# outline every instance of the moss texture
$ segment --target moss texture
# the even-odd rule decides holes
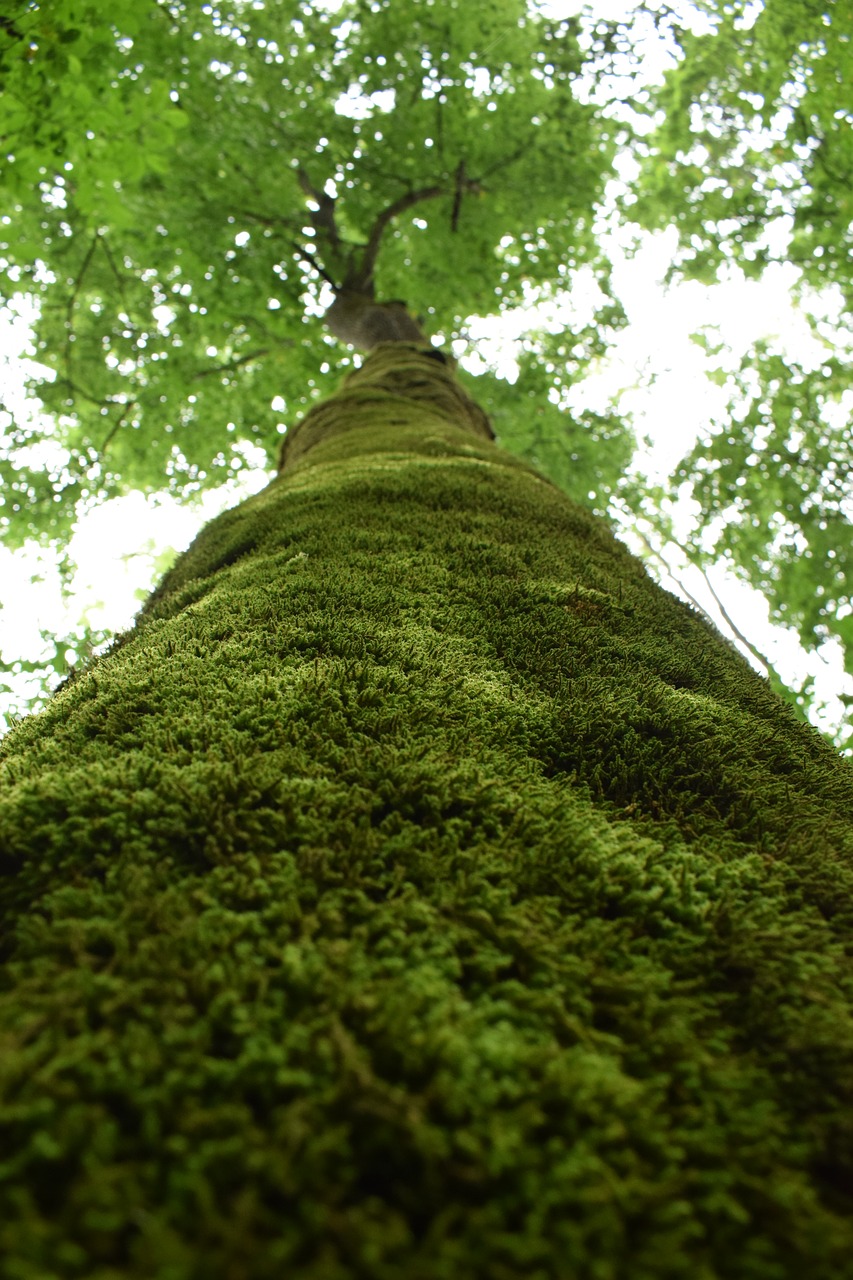
[[[607,528],[497,447],[423,403],[414,384],[411,399],[343,397],[339,422],[262,493],[210,524],[152,597],[132,633],[1,743],[0,1253],[8,1280],[685,1280],[839,1280],[853,1275],[853,1064],[850,1007],[852,773],[691,610],[655,586]],[[433,376],[427,356],[381,348],[368,360]]]

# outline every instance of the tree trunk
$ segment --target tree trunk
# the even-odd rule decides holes
[[[341,341],[364,351],[372,350],[381,343],[404,342],[429,345],[429,339],[402,300],[379,302],[371,295],[342,287],[337,293],[334,301],[324,315],[324,320],[331,333]]]
[[[850,982],[852,770],[781,703],[705,620],[656,586],[606,526],[492,443],[446,365],[406,345],[379,348],[341,394],[288,439],[280,478],[205,529],[150,599],[132,631],[1,744],[0,877],[5,972],[0,1001],[0,1250],[13,1277],[164,1280],[434,1280],[838,1279],[853,1274]]]

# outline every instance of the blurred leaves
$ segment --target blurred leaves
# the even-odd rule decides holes
[[[571,391],[604,355],[617,329],[627,322],[622,310],[607,300],[587,324],[568,331],[532,331],[527,335],[518,359],[518,380],[511,385],[501,379],[477,388],[479,398],[492,420],[500,444],[538,468],[576,501],[603,516],[635,451],[636,439],[628,421],[615,409],[607,414],[571,404]]]

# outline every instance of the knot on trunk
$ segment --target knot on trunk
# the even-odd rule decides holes
[[[338,292],[335,300],[325,314],[324,319],[329,330],[336,338],[361,350],[370,351],[380,343],[401,341],[429,346],[431,342],[402,300],[379,302],[366,293],[344,287]]]

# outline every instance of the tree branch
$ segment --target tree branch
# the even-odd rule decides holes
[[[231,372],[254,360],[261,359],[270,353],[268,348],[261,349],[252,351],[243,356],[219,365],[196,371],[192,377],[196,380],[222,373]]]
[[[708,619],[709,616],[704,608],[675,574],[672,568],[661,553],[656,549],[648,538],[639,527],[635,527],[631,530],[641,541],[650,555],[661,564],[668,575],[676,584],[686,598],[696,609]]]
[[[483,172],[482,177],[486,178],[497,172],[510,166],[523,156],[530,148],[531,143],[520,147],[505,158],[496,162]]]
[[[84,257],[79,271],[73,283],[66,310],[65,323],[66,331],[64,349],[64,359],[67,380],[72,386],[71,367],[72,361],[71,352],[73,329],[73,315],[85,275],[90,265],[100,237],[97,230],[93,236]]]
[[[299,186],[304,194],[316,207],[310,211],[310,221],[320,243],[326,243],[333,257],[341,257],[346,250],[349,260],[342,282],[336,281],[311,252],[291,241],[293,251],[338,292],[344,291],[373,297],[372,279],[385,231],[393,220],[419,203],[452,194],[454,202],[451,220],[453,229],[457,227],[462,197],[465,192],[481,192],[480,181],[465,177],[465,160],[458,164],[451,183],[442,183],[407,191],[382,210],[373,221],[366,244],[359,246],[347,245],[341,238],[335,217],[336,199],[314,185],[307,171],[300,165],[296,171]],[[266,215],[241,208],[240,214],[264,225],[282,225],[294,230],[293,221],[274,215]]]
[[[371,282],[383,235],[387,226],[393,219],[419,203],[448,194],[447,186],[435,185],[408,192],[394,201],[375,218],[357,272],[351,272],[344,286],[357,291],[372,293]]]
[[[437,184],[408,192],[394,201],[375,218],[361,259],[360,270],[345,281],[345,287],[368,291],[385,230],[391,221],[418,203],[448,195],[454,194],[454,216],[458,221],[458,208],[463,192],[481,193],[482,189],[480,180],[465,178],[464,159],[458,166],[451,185]]]
[[[308,264],[328,283],[334,288],[339,288],[338,283],[326,270],[308,249],[302,246],[295,239],[289,239],[288,244],[295,254]],[[280,215],[268,215],[245,209],[236,210],[242,216],[257,222],[265,226],[281,226],[287,228],[290,232],[297,230],[297,225],[293,220],[285,218]]]
[[[242,216],[269,227],[282,226],[293,232],[297,231],[302,223],[294,219],[285,218],[281,215],[265,214],[243,208],[235,210]]]
[[[66,388],[76,396],[100,408],[105,408],[109,406],[126,403],[117,396],[109,396],[99,397],[93,394],[72,378],[69,373],[59,378],[56,385]]]
[[[335,281],[310,252],[295,243],[291,246],[296,254],[304,261],[308,263],[331,287],[337,290],[338,286]]]
[[[0,28],[6,32],[10,39],[15,40],[20,40],[24,38],[24,34],[16,27],[12,19],[4,16],[0,16]]]
[[[136,400],[129,400],[123,407],[121,411],[117,416],[98,451],[99,458],[103,457],[109,444],[123,424],[128,415],[136,403]]]
[[[326,235],[334,252],[339,252],[341,242],[335,219],[335,198],[330,196],[324,191],[318,189],[312,184],[308,175],[303,168],[299,166],[297,173],[299,184],[304,194],[317,205],[316,209],[311,211],[311,223],[318,235]]]
[[[455,191],[451,217],[451,232],[455,233],[458,228],[458,223],[461,210],[463,192],[463,188],[465,180],[465,162],[463,158],[459,163],[456,174],[455,185]]]
[[[734,622],[715,590],[706,571],[701,566],[697,566],[702,574],[705,582],[721,614],[737,639],[746,647],[756,660],[760,662],[768,671],[774,669],[769,661],[740,630]]]
[[[126,314],[130,320],[130,309],[128,305],[125,290],[123,277],[119,271],[106,238],[101,236],[98,232],[98,237],[102,249],[106,257],[107,261],[117,283],[120,297]]]
[[[775,671],[772,664],[741,631],[734,622],[715,590],[705,569],[691,560],[702,576],[726,624],[737,639],[767,671]],[[708,617],[707,611],[690,592],[673,570],[660,551],[656,549],[638,527],[632,531],[639,537],[648,551],[663,567],[685,596],[699,612]],[[679,546],[680,550],[686,555],[684,548]]]

